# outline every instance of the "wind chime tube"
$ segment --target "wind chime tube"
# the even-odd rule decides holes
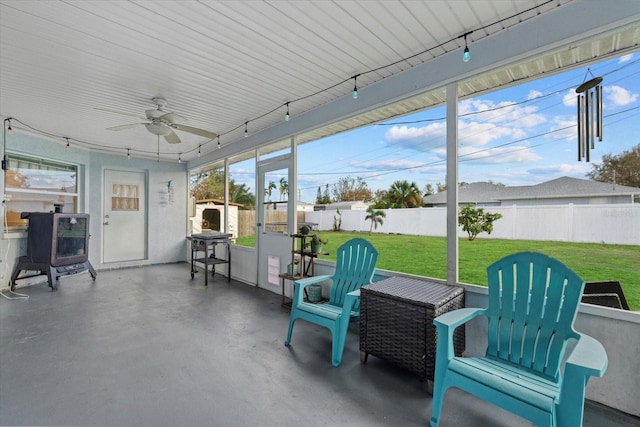
[[[577,134],[578,140],[577,149],[578,161],[581,161],[583,156],[582,147],[583,131],[583,127],[582,112],[583,108],[582,95],[578,93],[577,100]]]
[[[590,149],[595,149],[595,138],[597,130],[597,125],[596,121],[597,113],[598,112],[594,113],[594,109],[596,108],[595,101],[595,95],[594,91],[588,91],[588,95],[590,98],[590,107],[591,107],[589,111],[591,127],[590,132],[591,137],[590,140]]]
[[[598,141],[602,143],[603,137],[603,111],[602,113],[603,95],[602,88],[599,84],[596,88],[596,93],[597,103],[596,107],[597,115],[597,131]]]
[[[589,98],[589,92],[585,91],[584,97],[585,103],[585,136],[584,141],[586,161],[589,162],[589,150],[590,146],[591,136],[590,130],[592,125],[590,120],[591,118],[590,116],[591,106]]]

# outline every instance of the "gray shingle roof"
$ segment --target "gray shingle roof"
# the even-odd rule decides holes
[[[640,194],[640,188],[568,177],[562,177],[535,185],[525,186],[514,186],[510,187],[484,182],[477,182],[460,186],[458,198],[460,204],[473,203],[498,203],[502,200],[568,197],[577,195],[582,196],[625,195]],[[446,190],[426,197],[422,201],[428,205],[446,204]]]

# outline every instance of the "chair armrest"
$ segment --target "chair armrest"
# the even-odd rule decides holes
[[[342,310],[342,316],[348,319],[353,308],[356,302],[360,297],[360,289],[358,289],[353,291],[346,294],[343,305]]]
[[[329,280],[332,280],[333,276],[331,275],[322,275],[299,279],[294,281],[294,291],[293,304],[299,304],[304,302],[304,294],[303,292],[304,288],[312,284],[313,284]]]
[[[591,376],[601,377],[604,373],[607,367],[608,361],[604,347],[595,339],[587,335],[576,333],[578,341],[571,354],[568,358],[565,364],[561,388],[559,404],[557,407],[559,417],[566,420],[566,425],[582,425],[582,411],[577,412],[573,408],[580,408],[583,406],[586,393],[586,387]]]
[[[480,315],[485,314],[486,309],[478,308],[463,308],[455,310],[443,314],[437,317],[432,321],[437,326],[441,325],[447,329],[451,328],[452,330],[465,323]]]
[[[445,313],[435,318],[433,322],[437,329],[438,343],[436,350],[437,354],[437,360],[444,358],[449,361],[455,356],[453,335],[456,328],[478,316],[486,314],[486,309],[478,308],[462,308]]]
[[[588,335],[578,333],[579,338],[573,350],[566,361],[565,367],[565,371],[568,369],[572,370],[576,369],[583,375],[602,377],[607,368],[608,364],[608,360],[606,352],[604,348],[600,342]]]
[[[351,312],[356,302],[360,297],[360,289],[358,289],[353,291],[346,294],[343,304],[341,314],[339,321],[340,335],[344,340],[351,318]]]

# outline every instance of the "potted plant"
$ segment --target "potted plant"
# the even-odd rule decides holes
[[[311,235],[311,239],[309,244],[311,252],[315,253],[319,253],[322,252],[322,245],[328,243],[328,240],[324,239],[323,239],[316,233],[315,233]]]

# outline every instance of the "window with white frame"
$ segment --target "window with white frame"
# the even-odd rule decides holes
[[[47,212],[55,210],[56,205],[60,205],[63,212],[73,213],[78,211],[78,169],[76,165],[21,155],[7,153],[7,168],[5,178],[6,207],[5,212],[5,231],[24,231],[28,222],[20,217],[22,212]]]

